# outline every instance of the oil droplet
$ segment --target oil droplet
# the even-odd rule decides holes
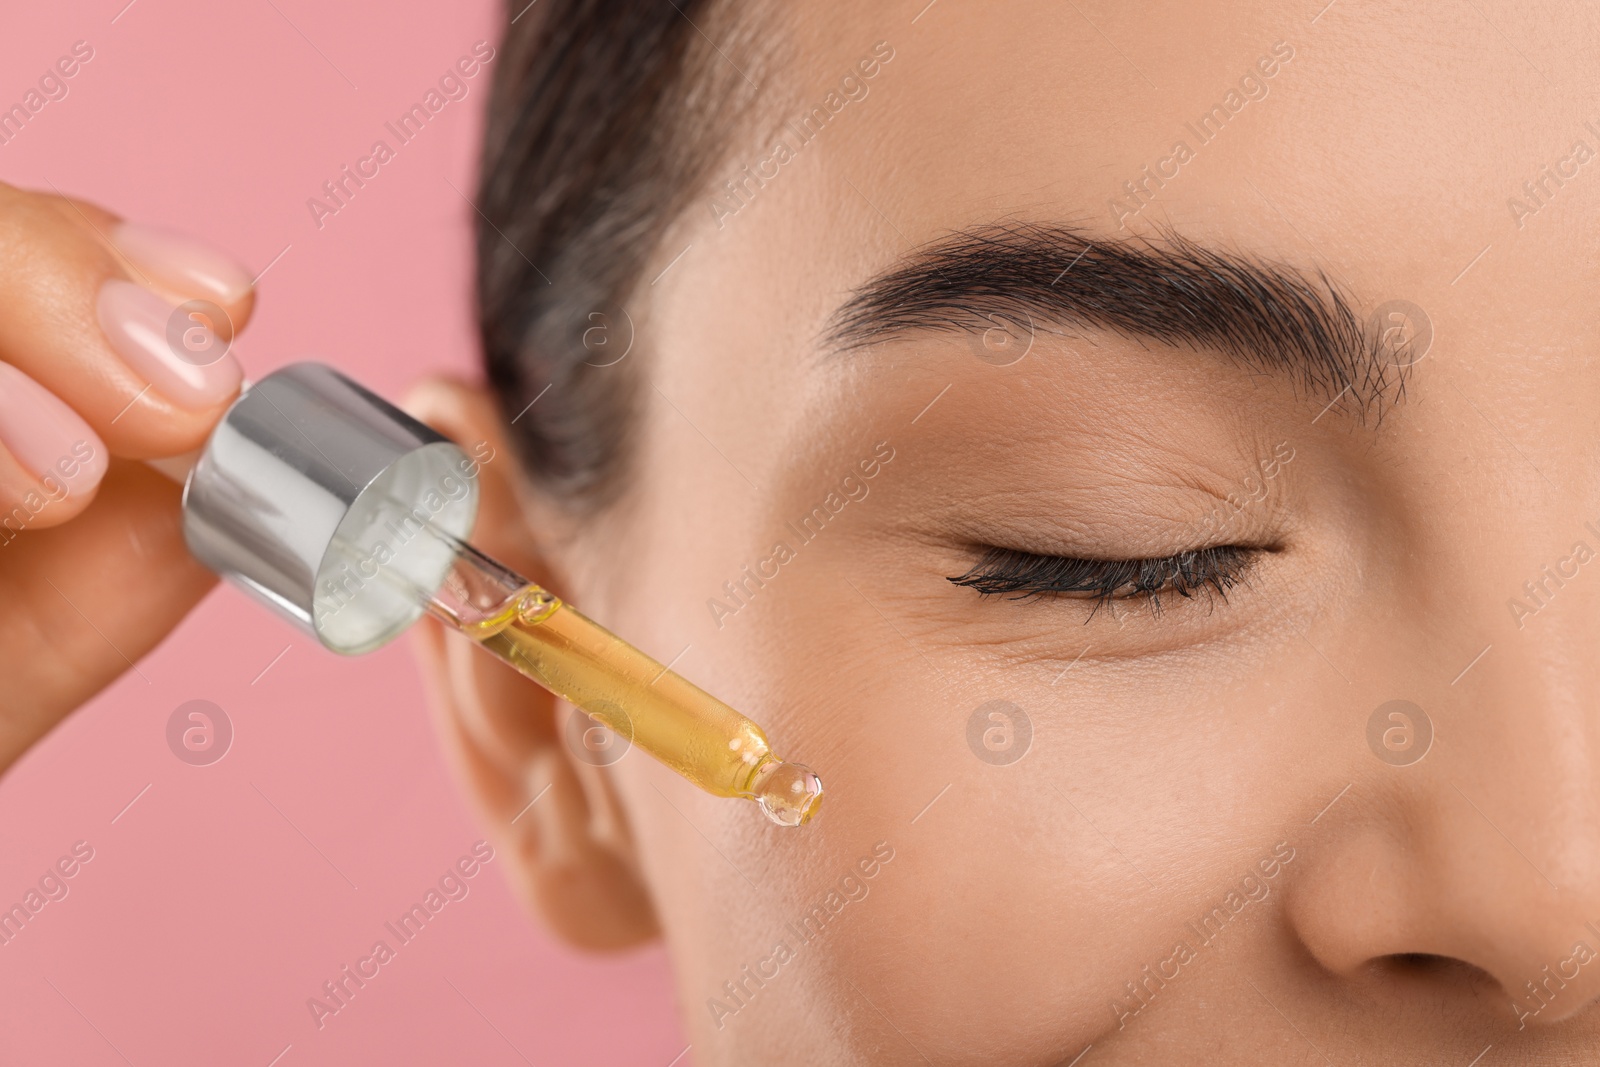
[[[792,827],[806,824],[818,813],[823,795],[823,786],[819,777],[807,767],[794,763],[773,761],[760,768],[752,783],[752,794],[768,819],[779,825]]]

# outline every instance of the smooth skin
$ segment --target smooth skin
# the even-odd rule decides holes
[[[633,470],[616,504],[584,517],[533,490],[509,461],[486,464],[477,543],[762,723],[779,752],[818,769],[830,790],[821,819],[799,832],[769,826],[750,805],[707,798],[637,752],[598,768],[562,740],[567,708],[456,638],[429,627],[417,639],[447,748],[534,911],[574,944],[610,948],[666,938],[696,1064],[1586,1064],[1600,1041],[1600,957],[1600,900],[1600,571],[1585,563],[1529,616],[1509,605],[1600,524],[1598,162],[1587,162],[1525,218],[1506,202],[1593,132],[1595,14],[1575,4],[1168,4],[808,3],[738,40],[702,26],[760,86],[764,111],[656,252],[629,307],[641,336],[619,371],[644,377]],[[1401,297],[1427,310],[1436,339],[1381,422],[1216,357],[1093,331],[1041,332],[1026,357],[1008,367],[976,358],[969,336],[919,332],[841,358],[819,340],[850,290],[949,231],[1008,219],[1075,224],[1109,242],[1167,227],[1192,239],[1335,277],[1365,309]],[[991,543],[1062,555],[1133,558],[1201,546],[1208,519],[1284,443],[1294,455],[1228,529],[1236,541],[1274,546],[1228,598],[1093,606],[1080,599],[990,600],[949,584]],[[126,568],[127,522],[142,521],[162,573],[126,610],[175,619],[206,584],[179,556],[167,489],[130,474],[130,499],[115,495],[116,465],[94,506],[60,528],[76,567]],[[208,423],[150,407],[107,421],[141,384],[42,335],[5,345],[127,455],[191,448]],[[710,207],[722,184],[767,153],[778,123],[819,101],[882,40],[896,56],[826,130],[730,219]],[[1281,40],[1295,55],[1124,231],[1107,204]],[[730,616],[709,605],[883,441],[895,453],[854,500]],[[411,397],[412,409],[456,439],[506,444],[491,398],[473,383],[433,380]],[[1422,707],[1436,733],[1425,758],[1405,766],[1379,758],[1367,737],[1373,711],[1398,698]],[[57,301],[76,309],[114,263],[58,206],[21,198],[76,255]],[[968,720],[993,699],[1022,707],[1033,729],[1026,755],[1004,766],[980,758]],[[15,749],[78,701],[57,658],[12,723]]]
[[[1600,954],[1600,572],[1586,564],[1530,617],[1508,606],[1600,524],[1598,161],[1588,162],[1519,224],[1506,202],[1582,139],[1595,151],[1594,13],[1572,4],[1470,5],[1316,4],[915,3],[884,7],[818,3],[755,22],[763,57],[707,30],[761,89],[766,108],[664,241],[629,307],[642,332],[625,369],[646,378],[632,481],[611,511],[578,522],[491,463],[484,475],[494,507],[477,537],[649,651],[762,723],[779,751],[818,769],[830,790],[819,822],[796,833],[768,827],[748,806],[707,799],[635,753],[604,769],[574,758],[556,730],[565,709],[437,634],[425,644],[446,734],[491,827],[519,858],[530,901],[552,927],[584,945],[665,934],[697,1063],[1068,1064],[1275,1064],[1344,1063],[1590,1063],[1600,1036],[1600,960],[1575,962],[1575,944]],[[1192,240],[1335,277],[1362,313],[1400,297],[1427,310],[1435,342],[1379,419],[1216,357],[1095,331],[1040,332],[1028,356],[1008,367],[974,358],[971,336],[917,333],[841,358],[820,343],[831,314],[855,287],[948,232],[1010,219],[1072,225],[1108,242],[1170,229]],[[950,584],[989,543],[1082,557],[1142,557],[1207,544],[1211,515],[1283,446],[1292,457],[1228,529],[1231,540],[1276,546],[1227,598],[1092,608],[1082,599],[987,600]],[[881,40],[896,58],[731,218],[712,208],[725,182],[768,155],[779,124],[821,100]],[[719,626],[707,604],[752,565],[882,440],[896,455],[825,530]],[[1397,698],[1422,707],[1436,734],[1420,763],[1385,763],[1368,743],[1368,720]],[[996,698],[1025,709],[1032,748],[1011,766],[983,762],[968,744],[968,718]],[[464,441],[494,433],[486,397],[469,385],[436,382],[418,394],[418,410]],[[1294,54],[1209,144],[1186,131],[1281,40]],[[1107,202],[1182,138],[1196,154],[1124,230]],[[842,883],[881,841],[894,851],[871,879]],[[833,918],[806,942],[794,929],[820,903]],[[1189,927],[1219,905],[1229,918],[1208,940]]]

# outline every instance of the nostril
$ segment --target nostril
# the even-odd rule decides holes
[[[1455,985],[1469,989],[1476,993],[1498,988],[1499,984],[1495,978],[1482,968],[1454,957],[1420,952],[1406,952],[1388,955],[1373,961],[1375,969],[1392,977],[1426,982],[1434,986]]]
[[[1433,954],[1416,952],[1397,953],[1389,958],[1393,965],[1404,970],[1420,973],[1434,973],[1449,969],[1453,966],[1468,966],[1452,958]]]

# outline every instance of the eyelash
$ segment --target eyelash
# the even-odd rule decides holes
[[[992,548],[965,574],[947,579],[953,584],[974,589],[984,596],[997,595],[1016,600],[1058,595],[1094,600],[1096,609],[1111,601],[1149,598],[1153,612],[1160,612],[1162,595],[1175,593],[1187,599],[1204,592],[1226,598],[1228,591],[1242,581],[1260,550],[1230,545],[1185,551],[1168,557],[1131,560],[1100,560],[1040,555],[1014,549]]]

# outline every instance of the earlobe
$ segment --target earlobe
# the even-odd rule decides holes
[[[630,837],[616,819],[619,808],[606,776],[593,767],[576,767],[559,731],[560,717],[574,712],[551,694],[430,619],[414,628],[414,645],[428,685],[441,740],[495,843],[509,857],[525,901],[559,935],[581,948],[616,949],[639,943],[658,933],[653,906],[633,860]],[[549,581],[532,534],[526,530],[515,496],[510,452],[503,446],[493,404],[481,390],[463,383],[435,380],[413,393],[406,405],[412,413],[471,452],[481,441],[494,451],[479,473],[483,503],[473,543],[536,580]]]

